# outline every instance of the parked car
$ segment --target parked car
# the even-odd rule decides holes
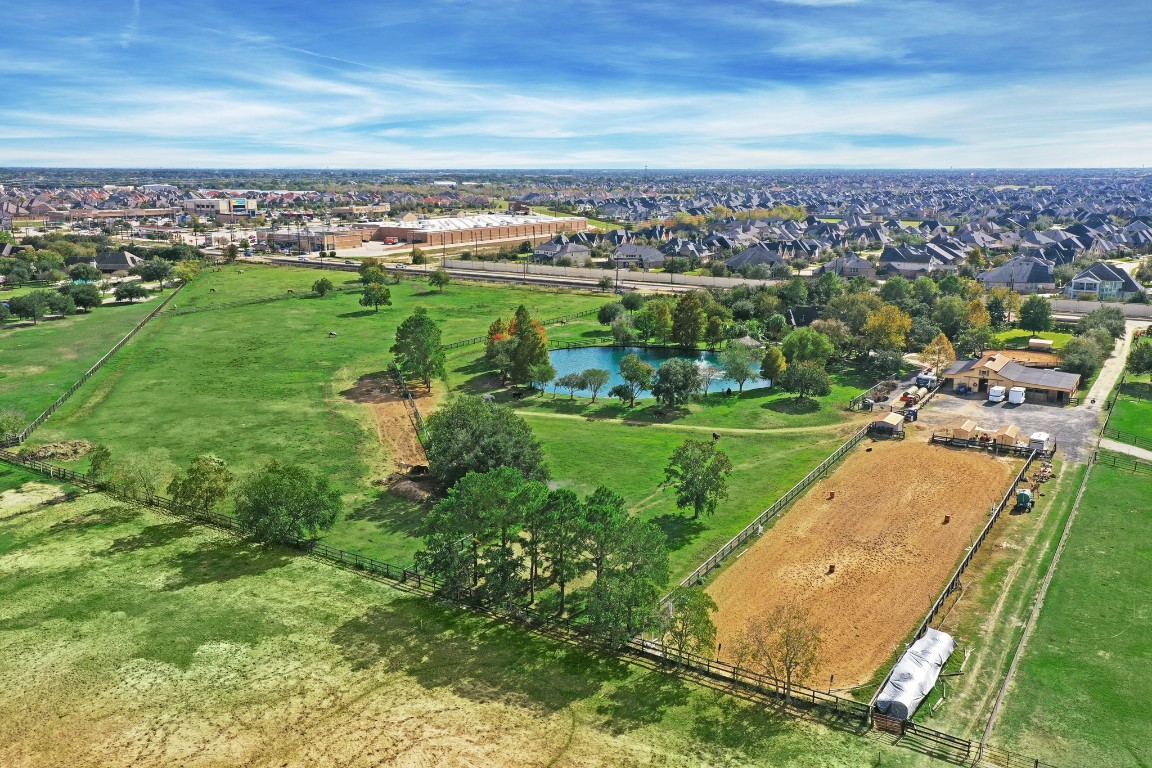
[[[355,265],[354,261],[349,259],[345,259],[343,263],[346,265]]]
[[[304,262],[308,261],[308,258],[304,256],[298,256],[297,259],[299,261]]]

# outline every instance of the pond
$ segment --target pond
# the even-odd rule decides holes
[[[552,350],[549,354],[550,360],[557,373],[557,378],[570,373],[576,373],[592,368],[608,370],[611,374],[611,382],[599,391],[599,396],[604,397],[612,387],[623,382],[619,372],[620,360],[627,355],[634,353],[650,365],[657,367],[664,361],[677,358],[697,360],[698,365],[709,365],[718,366],[718,353],[705,351],[694,352],[680,349],[601,346],[578,347],[580,348]],[[727,387],[735,391],[739,388],[737,382],[724,378],[717,378],[710,383],[708,392],[723,392]],[[744,391],[768,385],[767,381],[759,378],[752,378],[745,382]],[[577,390],[577,394],[590,397],[592,392]]]

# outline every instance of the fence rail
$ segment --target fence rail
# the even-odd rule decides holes
[[[583,311],[541,321],[541,326],[549,326],[568,322],[572,320],[582,318],[599,313],[599,308],[596,308]],[[477,336],[460,340],[443,345],[443,350],[449,350],[482,343],[487,340],[487,336]]]
[[[1102,437],[1113,439],[1134,446],[1148,449],[1152,449],[1152,440],[1143,436],[1128,432],[1119,430],[1105,425],[1101,432]]]
[[[1106,450],[1102,452],[1097,451],[1093,461],[1097,463],[1142,474],[1152,475],[1152,463],[1145,462],[1125,454]]]
[[[163,301],[138,323],[75,382],[44,411],[19,433],[5,435],[0,444],[4,447],[22,444],[28,437],[79,389],[84,384],[107,363],[116,352],[150,321],[160,314],[171,300],[184,288],[182,283],[172,291]]]
[[[173,308],[163,313],[168,316],[175,315],[183,315],[217,310],[275,302],[289,299],[308,298],[318,297],[320,295],[312,291],[307,291],[299,293],[288,293],[281,295],[218,303],[204,306],[183,308]],[[334,287],[329,293],[333,293],[360,290],[361,286],[346,286],[342,287]]]
[[[676,663],[673,672],[691,671],[697,675],[697,681],[723,691],[739,690],[757,694],[765,699],[784,701],[801,710],[813,710],[826,717],[876,722],[877,715],[869,704],[794,683],[789,690],[781,680],[722,661],[688,652],[683,654],[669,653],[667,648],[655,642],[639,637],[630,640],[621,650],[632,656],[656,660],[663,664]],[[292,538],[287,544],[331,564],[402,583],[422,593],[432,595],[442,585],[438,579],[419,572],[418,568],[402,566],[333,547],[311,539]],[[145,499],[127,499],[127,501],[147,504],[174,516],[209,525],[240,535],[245,533],[235,517],[220,513],[194,513],[182,508],[170,499],[158,496],[151,496]],[[0,459],[88,489],[103,490],[100,483],[82,474],[0,449]],[[899,721],[903,737],[912,735],[951,749],[958,754],[961,748],[969,755],[974,747],[973,742],[906,721]],[[1056,768],[1051,765],[986,745],[983,764],[1008,768]],[[585,644],[590,643],[586,637],[578,634],[570,621],[540,617],[535,620],[541,626]],[[469,608],[478,608],[470,604],[463,604]]]
[[[761,532],[763,525],[771,520],[807,489],[811,484],[865,437],[868,432],[868,426],[864,426],[768,508],[697,568],[681,582],[681,586],[690,586],[700,582],[707,574],[746,542],[752,536]]]
[[[1027,457],[1033,453],[1033,449],[1026,446],[1000,444],[989,441],[981,441],[977,438],[956,438],[949,435],[934,432],[930,439],[932,443],[941,444],[951,447],[982,450],[998,454],[1009,454]],[[1054,454],[1057,444],[1053,442],[1052,447],[1041,451],[1035,451],[1039,457],[1048,458]]]
[[[924,635],[950,595],[961,587],[961,577],[992,530],[1003,511],[1015,499],[1018,486],[1037,456],[1038,452],[1031,452],[997,505],[993,507],[989,519],[978,535],[966,554],[941,592],[912,637],[914,642]],[[887,674],[872,696],[870,703],[874,705],[880,693],[888,683],[895,668],[894,666]]]
[[[412,419],[421,443],[426,445],[429,439],[429,435],[425,421],[420,412],[415,399],[408,386],[398,365],[393,361],[391,367],[391,373],[396,383],[401,389],[406,406],[410,411]]]

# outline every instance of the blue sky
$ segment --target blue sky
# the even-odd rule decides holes
[[[554,2],[426,0],[422,4],[373,1],[160,3],[147,0],[41,0],[6,9],[0,61],[0,165],[224,167],[487,168],[1081,167],[1138,166],[1152,162],[1152,4],[1146,0],[1087,3],[1062,0],[808,0]]]

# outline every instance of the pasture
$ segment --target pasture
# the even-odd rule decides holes
[[[837,686],[854,686],[869,681],[924,617],[1022,462],[928,444],[923,436],[914,432],[904,441],[861,442],[826,478],[816,483],[759,538],[729,562],[707,588],[717,603],[718,639],[727,649],[751,617],[792,601],[806,607],[819,628],[821,640],[819,668],[808,683],[821,688],[834,673]]]
[[[939,765],[915,752],[777,713],[664,673],[430,600],[281,549],[265,548],[94,494],[72,502],[37,507],[0,503],[0,687],[0,765],[58,768],[87,765],[139,767],[419,765],[588,766],[860,766],[880,759],[886,767]]]
[[[0,326],[0,406],[23,411],[28,423],[49,406],[135,325],[154,309],[159,298],[131,304],[107,304],[89,313],[80,313],[59,319],[40,321],[37,325]]]
[[[1108,421],[1108,426],[1121,432],[1120,440],[1124,442],[1136,442],[1133,438],[1144,440],[1140,444],[1146,448],[1152,445],[1152,377],[1145,375],[1127,375],[1124,383],[1118,387],[1115,397],[1115,404]]]
[[[1152,724],[1143,699],[1152,676],[1152,656],[1149,652],[1152,624],[1148,597],[1152,592],[1150,510],[1152,506],[1152,484],[1146,476],[1099,464],[1092,467],[1089,483],[1033,632],[993,734],[997,743],[1016,747],[1059,765],[1095,765],[1113,768],[1135,768],[1152,763]]]

